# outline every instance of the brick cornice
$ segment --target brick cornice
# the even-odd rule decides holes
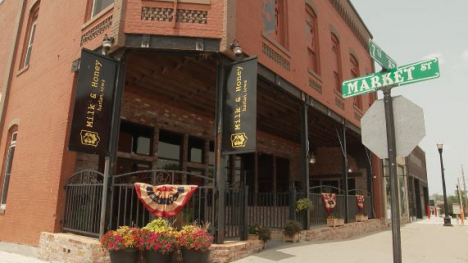
[[[368,40],[373,37],[370,32],[352,5],[348,0],[329,0],[329,1],[341,17],[346,24],[351,30],[358,40],[363,46],[366,50],[368,47]]]

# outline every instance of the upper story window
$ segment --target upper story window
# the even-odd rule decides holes
[[[91,17],[93,17],[109,6],[115,1],[113,0],[92,0],[92,8]]]
[[[359,70],[359,64],[356,58],[352,55],[350,55],[351,72],[351,76],[352,78],[356,78],[360,75]],[[354,105],[358,108],[362,110],[362,96],[355,96],[354,99]]]
[[[267,33],[270,38],[284,47],[287,47],[287,8],[285,0],[263,0],[263,14],[262,14],[265,32]]]
[[[331,36],[332,48],[331,46],[332,51],[332,55],[333,57],[331,58],[332,66],[334,81],[335,88],[337,92],[341,94],[341,85],[342,81],[341,66],[341,58],[340,44],[338,39],[333,33]]]
[[[315,72],[315,73],[319,73],[319,65],[318,38],[317,21],[317,17],[314,11],[308,6],[306,6],[306,41],[308,52],[309,60],[308,58],[309,64],[309,69]]]
[[[10,130],[10,136],[9,134],[10,141],[5,159],[3,179],[2,192],[0,204],[0,208],[5,208],[6,204],[11,173],[14,155],[15,150],[16,146],[17,134],[17,126],[13,126],[15,127]]]
[[[30,12],[27,29],[26,34],[22,59],[20,67],[23,68],[28,66],[30,62],[33,45],[36,33],[37,22],[39,10],[39,6],[40,2],[37,2],[33,7]]]

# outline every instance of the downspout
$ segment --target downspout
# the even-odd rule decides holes
[[[3,88],[0,100],[0,127],[4,128],[6,113],[6,109],[8,105],[9,94],[11,86],[13,75],[15,62],[15,58],[17,54],[18,48],[18,44],[20,37],[21,28],[23,23],[23,17],[26,7],[26,0],[21,0],[20,7],[15,25],[16,25],[12,46],[11,55],[8,60],[6,64],[9,65],[6,72],[3,84]],[[3,136],[3,132],[0,132],[0,143]]]

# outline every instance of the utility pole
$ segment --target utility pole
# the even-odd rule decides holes
[[[462,169],[462,173],[463,185],[463,197],[465,200],[465,206],[467,205],[466,194],[466,188],[465,173],[463,170],[463,164],[461,165]],[[457,184],[460,185],[460,183]],[[464,209],[463,206],[462,209]]]

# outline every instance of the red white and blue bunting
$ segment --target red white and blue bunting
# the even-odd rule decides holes
[[[134,183],[138,197],[149,212],[158,217],[169,217],[176,216],[182,209],[190,199],[197,188],[197,185],[162,185],[154,186],[143,183]]]

